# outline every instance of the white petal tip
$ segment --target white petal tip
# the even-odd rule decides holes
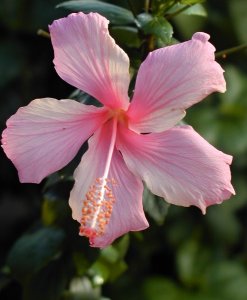
[[[222,86],[222,88],[218,91],[221,93],[225,93],[226,91],[226,85]]]
[[[192,39],[195,39],[200,41],[204,43],[205,43],[210,39],[210,35],[206,34],[208,33],[200,32],[195,33],[192,37]]]

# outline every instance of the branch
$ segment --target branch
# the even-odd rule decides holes
[[[230,54],[232,54],[236,52],[241,51],[245,49],[247,49],[247,43],[234,47],[230,48],[217,52],[216,51],[215,57],[218,58],[225,58]]]

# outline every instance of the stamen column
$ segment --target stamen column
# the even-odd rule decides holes
[[[104,234],[106,226],[109,222],[112,212],[112,207],[115,202],[115,198],[109,185],[115,185],[116,183],[114,178],[109,179],[109,172],[116,140],[117,128],[117,118],[112,118],[112,131],[110,143],[106,160],[104,171],[102,177],[96,178],[94,183],[90,187],[83,202],[82,214],[80,230],[80,235],[87,236],[91,244],[93,244],[95,238]]]

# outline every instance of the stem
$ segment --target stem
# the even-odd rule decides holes
[[[217,52],[216,51],[215,57],[218,58],[223,57],[221,58],[226,58],[227,55],[232,54],[239,51],[246,49],[247,49],[247,43],[234,47],[230,48]]]
[[[152,0],[146,0],[145,3],[145,7],[144,8],[146,13],[149,13],[151,9],[152,5]]]
[[[40,28],[37,32],[37,35],[47,38],[51,39],[49,38],[51,38],[49,33],[41,29]]]
[[[149,52],[153,51],[155,47],[155,42],[153,34],[152,36],[151,34],[148,38],[147,44],[148,46],[148,52]]]

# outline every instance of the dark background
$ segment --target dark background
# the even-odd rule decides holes
[[[217,59],[226,71],[227,93],[211,96],[188,111],[186,121],[190,124],[217,148],[234,156],[232,170],[233,182],[237,195],[219,206],[210,207],[205,217],[195,208],[183,208],[172,206],[168,208],[148,195],[154,206],[146,208],[151,227],[143,233],[131,234],[104,252],[89,248],[87,242],[77,237],[77,225],[69,218],[70,212],[66,207],[66,198],[72,182],[59,182],[46,192],[45,181],[41,185],[19,184],[17,172],[1,149],[0,154],[0,242],[0,299],[97,299],[101,299],[101,294],[112,299],[181,300],[186,299],[207,300],[247,300],[247,134],[247,51],[243,50]],[[54,8],[61,1],[35,0],[1,0],[0,11],[0,130],[4,130],[6,120],[21,106],[27,105],[32,99],[45,97],[66,98],[75,90],[59,78],[53,67],[53,52],[49,38],[36,35],[39,28],[48,31],[47,26],[55,19],[67,15],[68,11]],[[211,0],[203,3],[209,15],[205,17],[186,15],[179,15],[171,20],[174,30],[174,37],[182,41],[190,38],[195,31],[204,31],[209,33],[217,51],[247,43],[247,4],[245,0],[235,0],[215,1]],[[43,232],[44,226],[55,225],[56,230],[63,228],[66,237],[59,250],[60,256],[55,256],[44,264],[40,264],[37,272],[22,280],[21,271],[28,273],[28,255],[30,248],[39,251],[37,244],[41,243],[42,253],[47,250],[41,241],[51,234],[52,239],[60,235],[57,231]],[[18,249],[24,249],[22,254],[13,248],[17,240],[26,232],[32,232],[37,239],[36,246],[29,246],[26,253],[25,245],[20,244]],[[54,206],[59,219],[61,215],[67,214],[61,222],[55,223],[49,219],[54,210]],[[134,61],[136,50],[125,45],[121,45]],[[128,1],[110,1],[116,4],[121,4],[128,8]],[[142,0],[135,7],[141,12]],[[114,253],[118,255],[118,259],[111,261]],[[77,282],[80,288],[73,292]]]

